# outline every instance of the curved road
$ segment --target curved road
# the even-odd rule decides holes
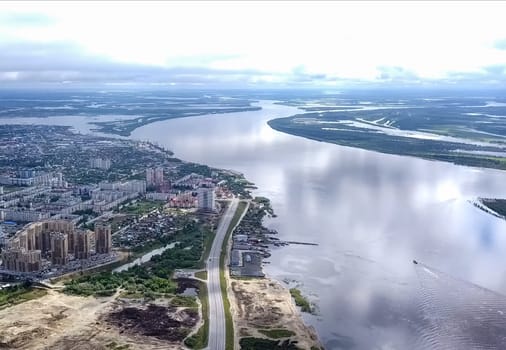
[[[209,312],[209,336],[208,349],[217,350],[225,350],[225,345],[226,333],[224,307],[223,302],[220,285],[220,256],[223,242],[228,228],[236,211],[239,201],[235,197],[230,203],[219,224],[217,229],[215,238],[209,255],[209,259],[207,264],[208,274]]]

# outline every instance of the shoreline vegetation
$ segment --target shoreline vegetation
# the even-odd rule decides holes
[[[289,291],[296,305],[296,306],[300,307],[302,312],[310,313],[311,314],[315,314],[315,312],[314,308],[308,300],[308,299],[303,296],[301,291],[299,289],[295,288],[291,288]]]
[[[18,285],[10,286],[0,289],[0,310],[31,300],[39,298],[47,294],[47,290],[42,288],[36,288],[32,286],[30,282],[26,282]]]
[[[291,291],[285,286],[276,280],[266,277],[227,275],[228,287],[228,300],[225,304],[226,312],[232,311],[234,339],[228,336],[230,329],[227,325],[227,349],[239,348],[243,350],[252,349],[290,349],[294,350],[305,349],[323,349],[315,329],[305,324],[300,312],[313,312],[313,306],[299,293],[298,298],[292,298]],[[279,245],[280,241],[270,236],[276,232],[265,227],[262,220],[266,217],[275,217],[274,211],[268,198],[258,196],[251,199],[249,206],[237,210],[235,216],[223,245],[222,257],[226,251],[226,246],[230,245],[230,236],[237,230],[238,234],[253,233],[248,235],[251,240],[261,242],[262,250],[266,256],[271,256],[265,249],[270,245]],[[242,216],[244,211],[243,221],[239,222],[235,219]],[[301,309],[297,308],[302,302],[304,306]]]
[[[89,123],[97,126],[91,131],[117,135],[125,137],[130,136],[133,131],[138,128],[153,123],[173,119],[201,116],[210,114],[243,112],[260,110],[262,107],[254,106],[243,106],[245,107],[229,108],[225,108],[214,110],[213,109],[197,111],[193,111],[182,113],[167,114],[156,116],[146,116],[130,119],[112,121],[102,122],[95,122]]]
[[[479,209],[485,212],[498,218],[506,220],[506,199],[492,198],[478,198],[476,201],[472,201],[472,204]]]
[[[410,156],[427,160],[440,161],[465,166],[503,170],[506,170],[506,157],[471,153],[475,148],[466,145],[448,142],[442,142],[430,140],[421,140],[413,139],[406,141],[407,138],[388,136],[378,136],[377,132],[373,137],[366,139],[362,139],[363,135],[359,138],[354,137],[363,131],[356,130],[343,131],[331,130],[318,130],[295,125],[291,122],[301,115],[285,118],[271,119],[267,124],[273,129],[284,133],[309,139],[316,141],[323,142],[388,154],[403,156]],[[441,150],[439,145],[444,143],[450,145],[456,150],[459,148],[469,148],[469,153],[462,152]],[[404,142],[408,142],[407,147],[400,147]]]

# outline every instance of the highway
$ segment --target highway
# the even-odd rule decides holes
[[[225,350],[225,345],[226,333],[224,307],[223,302],[220,285],[220,256],[223,242],[228,228],[236,211],[239,201],[235,197],[230,203],[218,226],[211,250],[209,255],[209,259],[207,263],[208,277],[209,309],[210,318],[209,319],[209,334],[208,349],[215,350]]]

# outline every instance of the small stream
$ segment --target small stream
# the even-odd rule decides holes
[[[144,263],[149,262],[153,256],[162,254],[165,250],[174,248],[176,244],[180,243],[178,242],[173,242],[163,247],[155,249],[149,252],[129,263],[122,265],[112,271],[115,272],[120,272],[125,271],[134,266],[143,264]]]

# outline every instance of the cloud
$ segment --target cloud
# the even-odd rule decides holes
[[[281,72],[274,70],[262,70],[250,68],[230,68],[225,65],[216,65],[221,68],[212,68],[215,62],[223,62],[240,56],[234,55],[180,56],[169,61],[166,66],[121,62],[89,52],[73,42],[63,41],[45,43],[41,42],[12,41],[0,42],[0,81],[1,85],[60,84],[79,84],[184,85],[199,85],[213,87],[236,87],[247,86],[270,87],[307,87],[330,86],[344,87],[415,86],[421,84],[428,85],[445,85],[465,84],[474,86],[481,84],[506,85],[506,65],[488,65],[478,71],[468,72],[449,72],[444,79],[423,79],[414,72],[399,65],[392,66],[382,65],[376,68],[377,74],[375,79],[361,79],[350,77],[344,77],[334,73],[326,73],[308,69],[305,65],[299,65],[287,71]]]
[[[413,72],[409,70],[399,66],[378,66],[377,69],[378,73],[377,79],[381,81],[410,82],[416,82],[421,79]]]
[[[497,40],[494,44],[494,48],[501,50],[506,50],[506,39],[499,39],[501,40]]]
[[[97,83],[126,83],[153,84],[157,83],[196,84],[215,84],[254,83],[281,80],[269,78],[277,74],[270,72],[264,72],[252,69],[232,70],[207,68],[206,63],[223,57],[215,57],[199,58],[176,61],[177,66],[167,67],[117,62],[110,59],[86,53],[79,47],[71,43],[64,42],[42,43],[10,43],[0,44],[0,81],[8,83]]]
[[[54,19],[46,15],[38,13],[31,13],[11,12],[9,13],[4,13],[0,14],[0,26],[31,27],[47,26],[56,23]]]

